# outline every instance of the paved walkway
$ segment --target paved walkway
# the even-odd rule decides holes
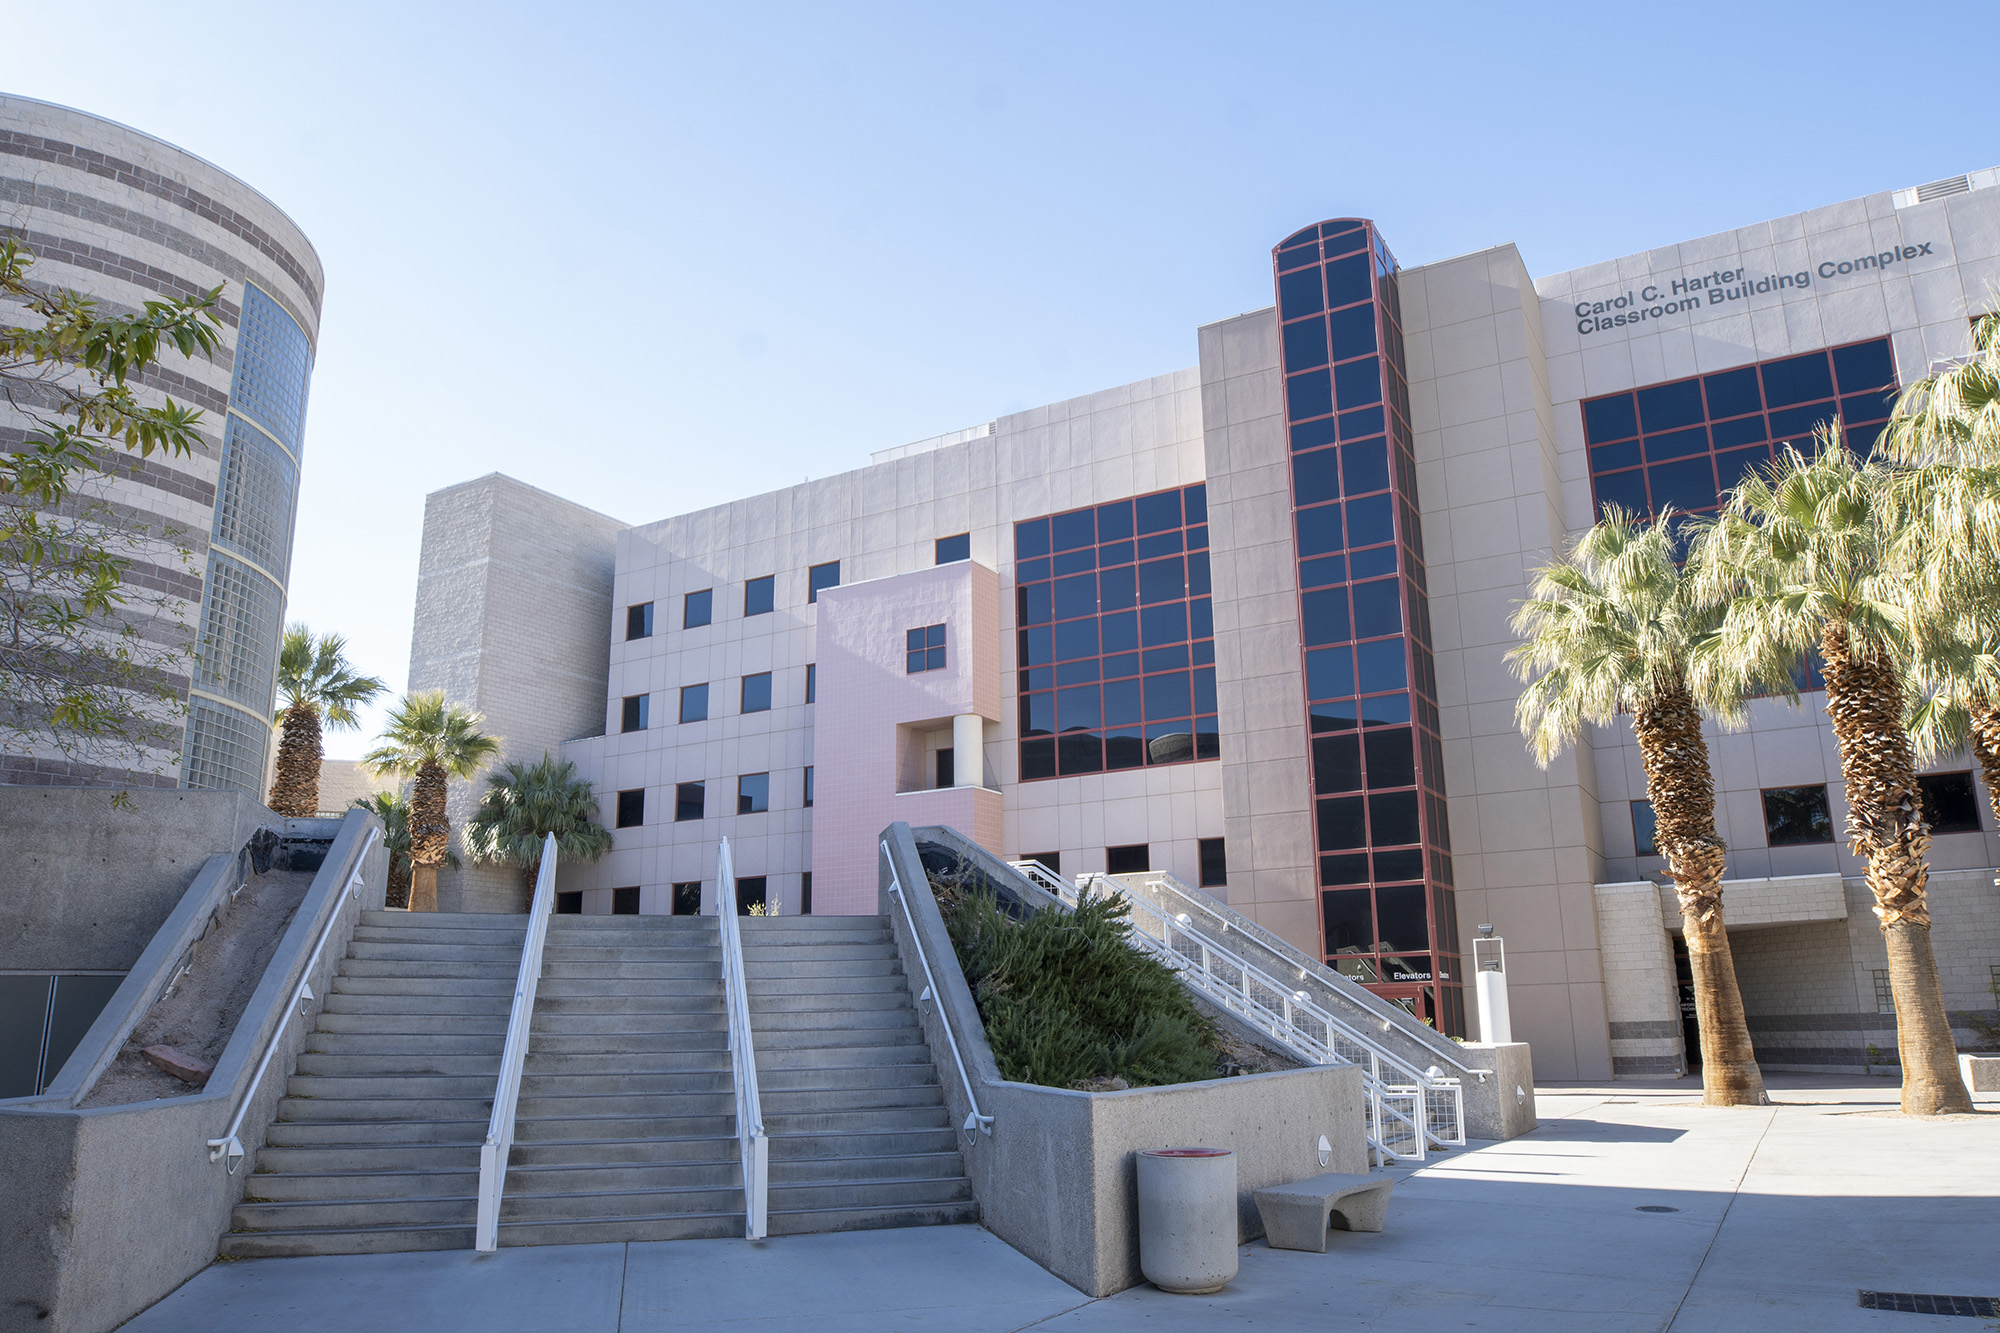
[[[1707,1110],[1691,1082],[1540,1089],[1541,1128],[1525,1138],[1438,1157],[1401,1181],[1383,1234],[1335,1234],[1325,1256],[1244,1246],[1238,1279],[1214,1298],[1171,1297],[1145,1286],[1092,1302],[978,1227],[953,1227],[745,1241],[718,1240],[504,1250],[487,1258],[461,1253],[254,1260],[214,1265],[125,1327],[135,1333],[369,1330],[373,1333],[626,1333],[719,1328],[731,1333],[1045,1330],[1392,1329],[1408,1333],[1450,1328],[1563,1332],[1756,1330],[1760,1333],[1942,1329],[1973,1333],[1984,1324],[1858,1309],[1856,1289],[2000,1297],[2000,1099],[1984,1097],[1980,1116],[1916,1123],[1894,1116],[1895,1086],[1885,1082],[1852,1086],[1774,1075],[1772,1109]]]

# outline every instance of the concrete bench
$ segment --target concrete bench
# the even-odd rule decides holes
[[[1356,1232],[1381,1232],[1394,1182],[1394,1177],[1328,1173],[1295,1183],[1253,1191],[1269,1247],[1324,1253],[1330,1224]]]

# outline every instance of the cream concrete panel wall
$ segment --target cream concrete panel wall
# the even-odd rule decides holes
[[[1276,311],[1268,308],[1200,329],[1204,433],[1207,462],[1217,642],[1217,684],[1222,751],[1224,824],[1231,863],[1230,905],[1315,956],[1322,951],[1297,600],[1297,577]]]
[[[1402,297],[1442,723],[1448,802],[1461,937],[1470,939],[1478,922],[1493,923],[1508,942],[1514,1034],[1534,1046],[1537,1074],[1558,1079],[1608,1077],[1612,1069],[1593,886],[1603,878],[1595,777],[1589,747],[1561,756],[1545,771],[1536,766],[1514,724],[1513,709],[1521,687],[1503,659],[1517,641],[1507,622],[1533,575],[1563,539],[1561,487],[1538,300],[1518,252],[1506,246],[1404,272]]]
[[[1656,888],[1650,881],[1594,885],[1599,940],[1603,958],[1605,1003],[1615,1077],[1673,1077],[1686,1072],[1686,1057],[1673,952],[1662,924]]]
[[[430,494],[420,558],[409,680],[411,693],[442,688],[448,699],[476,710],[504,745],[501,759],[534,763],[569,739],[603,731],[614,543],[623,524],[498,473]],[[521,874],[512,868],[468,865],[439,873],[440,910],[525,911]],[[452,785],[448,804],[455,846],[484,786],[484,776]],[[600,802],[611,799],[599,783]]]

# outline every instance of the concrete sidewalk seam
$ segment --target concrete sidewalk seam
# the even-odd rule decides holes
[[[1671,1315],[1661,1333],[1670,1333],[1701,1274],[1735,1203],[1740,1196],[1744,1182],[1778,1116],[1779,1106],[1772,1104],[1764,1127],[1746,1160],[1708,1243]]]
[[[1022,1333],[1026,1330],[1041,1326],[1052,1320],[1077,1311],[1088,1306],[1098,1304],[1102,1298],[1087,1298],[1077,1304],[1035,1319],[1007,1331],[1007,1333]]]

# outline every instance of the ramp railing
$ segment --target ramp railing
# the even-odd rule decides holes
[[[745,1238],[762,1240],[767,1234],[769,1181],[768,1142],[762,1116],[736,895],[733,856],[727,837],[723,839],[719,850],[714,904],[720,939],[724,995],[735,1097],[735,1107],[746,1214]]]
[[[553,903],[558,851],[553,833],[545,838],[533,896],[487,1135],[481,1147],[475,1235],[475,1248],[486,1254],[497,1249],[499,1214],[513,1140],[521,1080],[531,1038],[536,995],[543,965],[543,954]]]

